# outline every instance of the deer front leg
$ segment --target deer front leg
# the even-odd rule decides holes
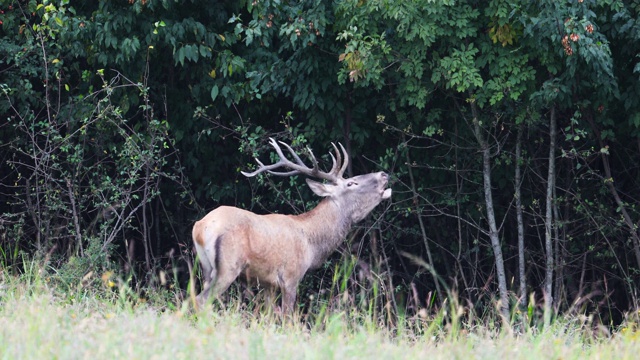
[[[285,286],[281,288],[282,296],[282,306],[283,314],[291,314],[295,311],[294,305],[295,307],[297,288],[297,283],[291,285]]]
[[[296,309],[297,288],[301,280],[304,276],[308,269],[308,266],[304,263],[292,263],[285,267],[279,275],[279,285],[282,296],[282,309],[284,314],[292,314]],[[299,249],[297,254],[298,258],[304,258],[304,252]]]
[[[302,277],[302,276],[291,276],[290,280],[286,280],[280,285],[282,296],[282,309],[284,314],[292,314],[296,310],[296,306],[297,288]],[[301,273],[303,276],[306,271],[297,271],[293,273],[296,274]]]

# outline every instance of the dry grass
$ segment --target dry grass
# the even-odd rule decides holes
[[[508,331],[498,333],[481,328],[447,331],[447,326],[436,326],[439,330],[417,335],[406,328],[391,336],[387,330],[370,324],[358,325],[338,313],[325,319],[321,330],[311,330],[305,325],[298,323],[281,324],[273,317],[256,318],[249,314],[233,310],[201,313],[196,315],[181,310],[161,311],[149,305],[124,301],[98,300],[96,296],[73,294],[61,295],[42,284],[34,284],[0,275],[0,358],[9,359],[57,358],[66,359],[110,359],[115,358],[138,359],[240,359],[263,358],[294,359],[345,359],[364,358],[387,359],[510,359],[635,359],[640,353],[639,333],[629,325],[624,331],[597,340],[591,330],[575,325],[576,321],[557,321],[551,329],[539,334],[532,330],[518,337]]]

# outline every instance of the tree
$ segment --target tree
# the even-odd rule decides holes
[[[377,308],[388,302],[415,312],[452,287],[480,311],[499,302],[501,316],[527,319],[533,313],[511,312],[512,298],[545,300],[547,324],[561,311],[599,311],[602,303],[627,308],[636,302],[640,256],[639,162],[638,4],[614,0],[539,1],[385,1],[300,2],[264,1],[221,2],[148,0],[124,2],[11,1],[3,3],[0,68],[1,114],[10,121],[0,124],[0,154],[2,158],[0,247],[8,262],[19,263],[19,250],[53,252],[58,265],[87,264],[90,244],[111,247],[111,259],[120,259],[127,271],[146,273],[136,278],[139,284],[152,284],[155,266],[172,266],[166,255],[178,250],[186,262],[190,255],[189,227],[207,210],[223,203],[262,212],[300,213],[313,204],[312,196],[291,182],[245,181],[238,171],[249,169],[252,155],[265,147],[268,135],[288,140],[296,147],[322,148],[332,141],[341,141],[355,160],[348,171],[357,174],[383,169],[393,175],[394,203],[371,222],[355,230],[353,243],[341,260],[346,279],[333,289],[345,291],[348,282],[361,302]],[[327,271],[301,287],[314,292],[334,279]],[[373,284],[384,284],[385,297],[371,301],[362,293],[376,291]],[[355,275],[372,272],[389,275],[378,283]]]

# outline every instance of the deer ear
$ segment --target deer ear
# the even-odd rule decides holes
[[[308,185],[315,194],[319,196],[324,197],[332,195],[331,186],[332,185],[329,185],[318,182],[309,179],[305,179]]]

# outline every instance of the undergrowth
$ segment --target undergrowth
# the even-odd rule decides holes
[[[637,313],[629,314],[623,326],[613,329],[602,328],[588,313],[557,318],[547,329],[521,322],[516,313],[508,322],[489,315],[479,316],[453,295],[438,306],[413,316],[397,317],[391,326],[385,319],[357,309],[326,307],[322,312],[285,318],[271,307],[258,304],[258,300],[248,304],[232,293],[225,302],[213,304],[212,309],[193,311],[189,294],[178,295],[170,288],[141,291],[132,290],[127,281],[110,272],[78,280],[76,286],[63,287],[55,279],[55,272],[30,262],[21,275],[14,275],[0,269],[0,358],[253,358],[258,357],[299,358],[447,358],[497,358],[503,356],[522,358],[634,358],[640,350]]]

